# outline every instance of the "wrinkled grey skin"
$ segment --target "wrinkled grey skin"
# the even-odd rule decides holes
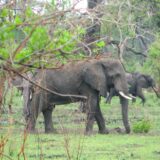
[[[99,133],[103,134],[108,133],[108,131],[105,126],[105,122],[103,117],[101,111],[99,104],[99,96],[106,97],[106,92],[107,94],[109,88],[114,86],[116,92],[121,91],[127,95],[128,93],[127,82],[125,78],[125,73],[123,68],[119,61],[114,60],[102,59],[99,60],[94,59],[88,60],[70,63],[66,65],[59,69],[52,69],[40,70],[35,77],[35,81],[38,81],[38,84],[62,94],[70,94],[83,95],[87,97],[87,102],[86,100],[87,107],[87,111],[86,134],[92,133],[93,125],[95,119],[99,129]],[[62,97],[45,91],[39,88],[34,86],[34,91],[32,94],[32,98],[30,98],[27,107],[29,111],[28,122],[28,127],[31,131],[35,131],[36,120],[40,112],[42,112],[44,116],[45,126],[45,132],[53,132],[52,113],[53,109],[52,106],[57,105],[66,104],[83,100],[79,98],[67,97]],[[130,126],[128,120],[128,100],[120,96],[120,100],[122,107],[122,117],[126,132],[129,133],[130,131]]]
[[[126,73],[127,82],[129,86],[129,93],[136,97],[142,98],[141,99],[143,104],[144,104],[146,100],[142,91],[143,88],[155,87],[155,82],[154,80],[150,75],[138,73],[139,72],[134,72],[136,73]],[[111,88],[109,92],[109,94],[106,99],[106,102],[110,103],[111,100],[113,96],[116,96],[117,94],[116,90],[113,88]],[[134,100],[135,102],[135,99]]]

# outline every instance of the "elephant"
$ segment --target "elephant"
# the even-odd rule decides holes
[[[53,106],[58,105],[71,103],[80,101],[84,101],[87,105],[87,119],[85,133],[88,134],[92,133],[94,121],[96,121],[99,129],[99,133],[104,134],[110,133],[108,132],[110,131],[106,128],[105,123],[99,104],[99,96],[106,97],[108,90],[112,87],[114,87],[119,96],[122,109],[122,118],[126,133],[130,133],[130,126],[128,118],[128,99],[132,99],[128,95],[128,88],[124,70],[120,62],[117,60],[102,57],[104,58],[95,59],[97,58],[78,61],[74,61],[67,64],[57,69],[39,69],[34,78],[34,84],[37,82],[38,86],[32,84],[32,94],[28,100],[25,107],[27,107],[26,111],[29,112],[26,117],[29,131],[35,131],[35,127],[37,118],[40,112],[42,112],[44,117],[45,132],[54,132],[52,117]],[[56,92],[55,94],[39,87],[39,86],[43,86],[45,88]]]
[[[135,100],[136,96],[137,97],[141,98],[143,104],[143,106],[146,101],[145,97],[142,91],[143,88],[147,88],[152,87],[155,91],[154,87],[155,89],[155,82],[153,78],[149,75],[140,73],[139,72],[135,72],[133,73],[126,73],[127,82],[129,86],[129,93],[135,97],[135,98],[131,97],[133,98],[133,103]],[[111,88],[109,92],[109,94],[106,98],[106,102],[110,103],[113,96],[117,95],[116,90],[117,89]]]

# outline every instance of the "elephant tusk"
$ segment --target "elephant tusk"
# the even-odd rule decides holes
[[[131,99],[136,99],[136,97],[131,94],[129,94],[129,97],[133,98]]]
[[[126,95],[121,91],[119,91],[119,94],[123,97],[129,100],[132,100],[132,98]]]
[[[29,100],[32,100],[32,91],[29,96]]]

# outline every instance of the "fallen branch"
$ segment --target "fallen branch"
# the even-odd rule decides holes
[[[157,90],[155,89],[157,88],[152,87],[153,90],[158,98],[160,98],[160,95],[159,95]]]

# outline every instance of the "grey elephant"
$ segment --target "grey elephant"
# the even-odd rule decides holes
[[[126,73],[127,82],[129,86],[129,93],[135,97],[133,100],[134,102],[136,97],[142,98],[141,99],[143,104],[144,104],[146,100],[142,90],[143,88],[147,88],[152,87],[155,91],[154,87],[155,89],[155,82],[153,78],[149,75],[136,72],[134,73]],[[114,88],[114,87],[110,89],[109,94],[106,98],[106,102],[110,103],[111,100],[113,96],[116,96],[118,94]]]
[[[29,130],[33,131],[35,130],[36,120],[40,112],[42,112],[44,116],[45,126],[45,132],[52,132],[53,130],[52,114],[53,108],[52,106],[64,104],[81,101],[83,100],[82,96],[86,97],[87,111],[86,134],[90,134],[92,132],[94,120],[98,123],[99,133],[103,134],[108,133],[108,129],[106,128],[105,123],[99,104],[99,96],[106,97],[106,92],[107,94],[109,88],[114,87],[119,96],[122,108],[122,114],[124,126],[127,133],[131,132],[130,131],[130,127],[128,119],[128,99],[132,99],[128,95],[128,90],[127,83],[124,70],[122,66],[118,60],[114,60],[105,58],[93,59],[69,63],[58,69],[51,69],[39,70],[34,78],[35,82],[44,87],[51,90],[61,94],[66,94],[63,96],[54,94],[42,89],[37,86],[33,86],[32,92],[32,96],[27,103],[27,111],[29,111],[29,115],[27,112],[27,118],[28,126]]]

